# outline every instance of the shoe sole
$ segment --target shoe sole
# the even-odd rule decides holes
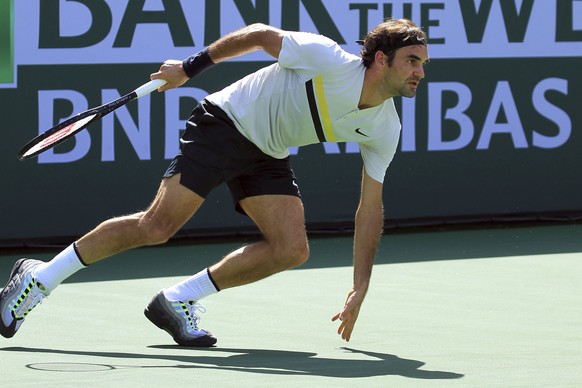
[[[210,335],[206,335],[192,339],[184,340],[175,337],[173,333],[167,328],[172,325],[168,318],[164,318],[163,310],[157,297],[155,297],[144,310],[144,314],[154,325],[168,333],[178,345],[193,347],[211,347],[217,342],[216,338]],[[155,312],[152,310],[158,310]]]

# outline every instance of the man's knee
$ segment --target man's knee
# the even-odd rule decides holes
[[[279,245],[276,251],[275,255],[277,259],[281,264],[284,268],[290,268],[302,265],[308,260],[309,256],[309,247],[306,239],[299,239],[297,240],[289,241]]]
[[[156,245],[165,243],[177,232],[176,227],[172,223],[166,222],[156,221],[143,217],[140,221],[140,229],[142,230],[142,234],[147,245]]]

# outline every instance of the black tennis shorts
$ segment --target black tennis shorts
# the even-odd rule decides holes
[[[262,195],[290,195],[300,197],[296,178],[291,168],[289,158],[277,159],[267,155],[241,134],[224,111],[204,99],[192,112],[180,141],[180,151],[171,163],[164,175],[165,178],[181,173],[180,183],[204,198],[216,187],[225,182],[233,198],[235,209],[240,213],[245,214],[239,204],[240,200],[248,197]]]

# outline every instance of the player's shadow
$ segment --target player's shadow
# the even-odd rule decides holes
[[[426,363],[417,360],[401,358],[391,354],[364,351],[345,347],[341,349],[354,355],[362,355],[367,357],[358,359],[347,359],[321,358],[315,353],[278,350],[214,348],[204,349],[194,349],[176,346],[159,345],[149,347],[155,349],[185,351],[189,353],[181,354],[145,354],[49,349],[40,348],[8,347],[0,349],[5,352],[23,352],[56,354],[72,356],[104,357],[108,359],[133,360],[128,364],[88,363],[86,359],[81,362],[62,361],[61,369],[52,356],[51,361],[46,363],[41,362],[25,365],[31,369],[49,371],[87,371],[121,369],[170,368],[190,368],[227,370],[248,373],[290,375],[307,375],[342,378],[352,378],[396,375],[416,379],[460,379],[465,375],[452,372],[427,370],[421,369]],[[139,359],[158,360],[165,362],[160,365],[140,365]],[[168,366],[167,361],[176,362]],[[228,356],[223,353],[234,353]]]

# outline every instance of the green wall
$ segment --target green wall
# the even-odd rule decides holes
[[[3,178],[0,193],[0,245],[19,245],[32,241],[55,241],[81,235],[106,218],[141,210],[149,204],[178,143],[179,131],[198,99],[267,64],[263,59],[223,62],[181,88],[189,97],[155,93],[134,102],[90,127],[83,135],[86,148],[75,160],[65,160],[82,142],[69,141],[55,149],[53,156],[18,162],[16,152],[27,141],[60,120],[77,112],[80,106],[95,107],[144,83],[164,59],[196,51],[210,39],[241,24],[258,20],[332,35],[349,50],[358,50],[349,43],[380,16],[375,13],[403,12],[420,17],[432,38],[429,48],[432,58],[416,98],[396,101],[403,123],[401,145],[386,177],[384,195],[387,224],[432,223],[516,218],[571,217],[581,215],[582,121],[582,59],[579,5],[576,1],[523,2],[518,13],[505,3],[483,1],[479,10],[467,2],[410,1],[401,10],[395,2],[257,1],[254,9],[248,1],[205,2],[205,12],[185,12],[195,3],[181,1],[182,8],[169,5],[167,14],[124,12],[122,3],[100,1],[90,4],[106,23],[81,33],[84,28],[70,32],[79,38],[61,39],[45,13],[39,22],[36,12],[25,12],[23,3],[0,2],[14,13],[1,19],[15,24],[12,29],[2,26],[0,33],[0,114],[0,170]],[[293,151],[292,161],[305,203],[309,228],[341,228],[352,221],[359,194],[361,159],[354,144],[318,144]],[[229,194],[223,187],[212,193],[198,215],[180,233],[193,235],[243,232],[250,227],[249,221],[233,211]],[[174,23],[169,35],[157,34],[154,38],[174,42],[168,53],[162,43],[151,42],[152,50],[140,49],[149,30],[139,24],[158,23],[165,17]],[[571,24],[548,23],[547,34],[540,34],[539,21],[547,10],[574,20]],[[54,7],[89,7],[83,1],[51,2]],[[179,32],[198,28],[190,38],[178,39]],[[553,45],[538,41],[537,35],[551,38]],[[217,5],[233,11],[218,15]],[[191,21],[202,18],[209,22],[198,25]],[[184,8],[185,18],[167,16],[176,15]],[[280,11],[282,20],[273,20],[273,14]],[[136,2],[138,8],[147,6],[145,2]],[[464,27],[464,38],[456,33]]]

